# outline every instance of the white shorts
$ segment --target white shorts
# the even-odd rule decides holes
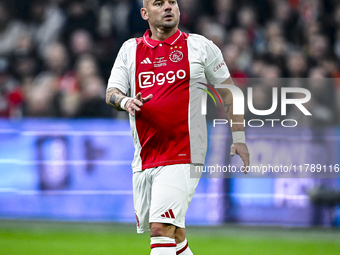
[[[196,167],[192,164],[177,164],[146,169],[140,172],[135,172],[133,175],[133,187],[134,205],[137,223],[137,232],[140,233],[150,230],[149,224],[154,222],[171,224],[181,228],[185,228],[185,215],[199,181],[199,178],[190,178],[190,168]]]

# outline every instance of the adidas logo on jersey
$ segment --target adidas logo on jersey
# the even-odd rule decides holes
[[[174,214],[172,210],[173,209],[169,209],[168,211],[161,215],[161,217],[168,218],[176,219],[175,218]]]
[[[148,57],[142,61],[141,64],[152,64],[152,63]]]

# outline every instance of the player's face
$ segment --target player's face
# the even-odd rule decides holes
[[[178,26],[180,13],[177,1],[173,0],[148,0],[145,8],[144,6],[141,11],[143,19],[147,20],[151,27],[159,28],[164,29],[170,29]]]

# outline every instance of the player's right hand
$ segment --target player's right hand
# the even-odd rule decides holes
[[[125,107],[126,111],[127,111],[133,116],[135,116],[135,112],[133,111],[138,111],[142,110],[139,108],[142,107],[144,104],[145,103],[151,100],[153,96],[154,95],[150,94],[146,97],[143,98],[141,94],[141,92],[139,92],[136,96],[130,99],[126,102]]]

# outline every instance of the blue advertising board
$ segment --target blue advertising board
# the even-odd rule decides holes
[[[0,120],[0,218],[16,218],[58,220],[81,220],[131,222],[135,222],[132,193],[132,174],[131,165],[134,149],[128,121],[124,120],[98,119],[25,119],[20,121]],[[228,178],[220,178],[203,174],[203,177],[215,177],[201,179],[185,219],[188,224],[218,224],[228,221],[250,224],[290,225],[305,226],[316,224],[329,225],[332,220],[328,217],[327,208],[316,208],[309,200],[307,191],[319,185],[338,188],[340,184],[339,179],[287,178],[241,178],[235,173]],[[260,134],[258,130],[247,130],[248,136],[247,144],[251,153],[251,164],[302,164],[307,163],[334,164],[339,163],[340,132],[334,128],[322,133],[315,133],[306,129],[283,135],[282,130],[263,128]],[[239,166],[243,164],[238,157],[229,158],[229,149],[231,142],[228,128],[222,126],[216,127],[208,124],[208,150],[206,164],[234,165]]]

